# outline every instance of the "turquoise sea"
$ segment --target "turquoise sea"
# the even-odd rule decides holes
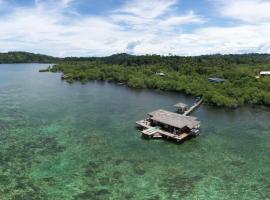
[[[69,84],[60,80],[60,74],[46,73],[39,73],[38,70],[49,66],[38,64],[15,64],[11,65],[0,65],[0,200],[35,200],[44,199],[55,200],[136,199],[140,200],[177,199],[195,200],[240,199],[248,200],[265,199],[270,199],[270,109],[262,107],[246,107],[234,110],[218,109],[204,105],[192,114],[201,120],[202,134],[198,137],[179,144],[161,140],[144,140],[134,127],[136,121],[144,118],[147,112],[161,108],[173,111],[173,105],[180,101],[187,103],[191,106],[195,99],[179,94],[145,90],[134,90],[119,85],[101,82],[79,83]]]

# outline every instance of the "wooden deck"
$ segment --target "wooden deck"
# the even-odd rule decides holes
[[[163,137],[170,139],[177,140],[175,141],[179,142],[185,139],[190,136],[189,134],[185,133],[183,133],[179,135],[173,134],[155,127],[150,126],[150,123],[145,120],[141,120],[141,121],[136,122],[137,125],[143,128],[142,133],[143,135],[148,137],[151,138],[165,138]]]
[[[154,138],[162,138],[162,135],[160,133],[160,129],[153,127],[150,128],[142,131],[142,134],[151,138],[151,137]]]
[[[160,133],[163,137],[164,136],[168,138],[174,139],[178,142],[183,140],[189,136],[190,136],[189,134],[185,133],[179,134],[181,135],[177,135],[161,130],[160,129]]]
[[[145,129],[148,129],[152,127],[151,125],[150,127],[150,123],[145,120],[141,120],[136,122],[137,126],[139,126]]]

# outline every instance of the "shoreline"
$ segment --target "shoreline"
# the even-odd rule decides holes
[[[67,79],[63,79],[61,80],[69,84],[79,83],[81,84],[85,84],[93,82],[93,81],[96,82],[104,83],[113,84],[117,86],[124,86],[130,89],[138,91],[144,91],[144,90],[153,92],[164,93],[169,92],[167,93],[172,93],[177,94],[184,95],[190,98],[196,99],[199,96],[194,96],[190,94],[184,92],[180,92],[173,90],[165,90],[149,88],[138,88],[128,85],[128,82],[120,82],[109,80],[83,80],[71,79],[73,80]],[[249,108],[253,108],[268,109],[270,110],[270,106],[257,104],[248,104],[238,105],[233,107],[227,106],[218,106],[213,103],[209,102],[206,102],[204,99],[204,101],[202,104],[202,105],[206,105],[212,107],[212,108],[221,109],[235,110],[247,107]],[[53,72],[49,71],[49,72],[54,73],[62,73],[63,76],[63,72]]]

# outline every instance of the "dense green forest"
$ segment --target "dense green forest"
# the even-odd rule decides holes
[[[270,56],[266,54],[228,55],[218,55],[191,57],[186,57],[172,56],[164,57],[155,55],[143,56],[133,56],[125,54],[119,54],[108,57],[100,58],[67,58],[59,64],[54,66],[50,71],[57,72],[63,72],[63,78],[70,82],[77,81],[86,82],[90,80],[100,80],[125,83],[130,87],[139,89],[144,88],[155,89],[165,91],[172,91],[179,92],[194,96],[203,96],[206,103],[222,107],[237,107],[245,104],[254,105],[263,105],[270,106],[270,77],[264,77],[256,78],[262,70],[270,70]],[[212,83],[208,81],[208,77],[217,77],[227,80],[223,83]],[[162,77],[160,73],[165,73]]]
[[[0,64],[15,63],[53,63],[58,62],[62,59],[40,54],[36,54],[25,52],[9,52],[7,53],[0,53]]]
[[[0,63],[28,63],[32,62],[51,63],[59,63],[50,69],[42,69],[41,72],[51,71],[63,73],[63,78],[70,83],[77,81],[84,83],[91,80],[97,80],[124,83],[131,87],[140,89],[145,88],[167,91],[179,92],[194,96],[203,96],[206,103],[222,107],[238,107],[246,104],[253,105],[263,105],[270,106],[270,77],[264,77],[256,78],[262,70],[270,70],[270,54],[264,54],[223,55],[211,55],[190,57],[150,55],[142,56],[134,56],[126,54],[118,54],[107,57],[77,57],[57,58],[38,54],[34,54],[22,52],[11,52],[4,54],[0,54]],[[225,79],[225,83],[212,83],[208,81],[208,77],[215,77]],[[160,73],[165,73],[162,77]]]

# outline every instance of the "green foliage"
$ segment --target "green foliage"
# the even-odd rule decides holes
[[[9,52],[7,53],[0,53],[0,64],[7,63],[53,63],[58,62],[62,59],[49,56],[39,54],[35,54],[26,52]]]
[[[270,70],[270,55],[266,54],[223,55],[215,55],[191,57],[149,55],[143,56],[134,56],[126,54],[118,54],[107,57],[93,57],[77,58],[71,57],[62,59],[36,54],[21,52],[12,52],[4,54],[0,54],[0,63],[38,62],[59,63],[49,70],[52,72],[61,72],[69,78],[65,79],[70,83],[77,81],[85,82],[91,80],[99,80],[119,82],[124,83],[133,88],[144,88],[181,92],[194,96],[198,96],[203,95],[206,102],[217,106],[234,107],[240,106],[245,104],[270,105],[270,78],[268,77],[257,79],[254,77],[261,71],[266,70]],[[207,82],[209,77],[216,77],[226,79],[226,82],[217,84]],[[158,76],[161,71],[166,76]],[[40,72],[49,71],[46,69]]]
[[[263,100],[265,105],[266,105],[270,106],[270,92],[269,92],[265,94],[264,95]]]
[[[270,105],[270,78],[264,78],[256,79],[255,77],[261,70],[270,70],[270,56],[265,54],[261,55],[257,54],[243,55],[231,55],[223,56],[219,55],[192,57],[176,57],[178,56],[165,57],[153,55],[141,56],[132,56],[125,54],[119,54],[113,56],[102,58],[79,58],[75,61],[72,61],[72,58],[66,58],[64,62],[54,66],[51,71],[60,71],[69,76],[68,82],[79,80],[84,82],[87,80],[104,80],[124,83],[133,88],[144,88],[181,92],[194,96],[203,95],[207,103],[221,107],[229,107],[234,108],[245,104]],[[226,82],[218,84],[208,82],[208,77],[217,77],[226,79]],[[159,72],[163,72],[166,76],[158,76]]]
[[[129,80],[128,81],[128,85],[131,87],[141,89],[146,87],[145,82],[144,84],[144,79],[143,79],[138,76],[131,76]]]

